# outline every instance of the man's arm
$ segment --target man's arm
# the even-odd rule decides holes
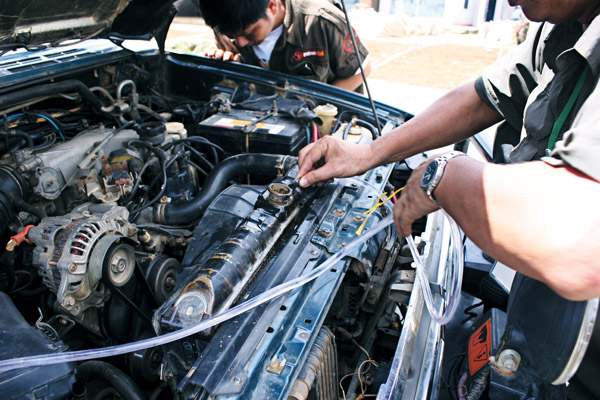
[[[404,159],[420,152],[455,143],[464,139],[499,121],[501,117],[498,113],[483,102],[475,90],[474,82],[469,82],[449,92],[423,112],[389,133],[377,139],[369,145],[357,145],[327,137],[302,149],[299,155],[299,169],[300,185],[304,187],[336,177],[344,177],[356,175],[376,166]]]
[[[600,183],[571,168],[565,167],[554,167],[542,161],[509,165],[498,165],[480,162],[468,157],[456,157],[448,163],[441,182],[434,192],[435,198],[456,221],[468,236],[484,251],[499,261],[520,272],[546,283],[559,294],[571,300],[582,300],[600,296],[600,265],[598,261],[600,237],[600,214],[597,201],[600,197]],[[427,162],[413,172],[408,184],[394,210],[397,229],[402,236],[409,234],[412,223],[415,219],[437,208],[425,195],[420,187],[420,180]]]
[[[363,82],[362,74],[359,68],[353,76],[346,78],[337,79],[331,83],[334,86],[351,91],[353,91],[360,86]],[[369,76],[372,68],[371,63],[368,57],[363,63],[363,67],[366,77]]]

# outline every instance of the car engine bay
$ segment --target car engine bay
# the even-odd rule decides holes
[[[93,50],[73,46],[46,50],[35,59],[2,60],[0,69],[11,82],[0,91],[1,127],[0,132],[0,220],[3,244],[0,283],[3,318],[2,359],[107,347],[143,340],[190,327],[311,270],[391,213],[386,207],[371,209],[408,179],[409,171],[392,165],[376,168],[357,178],[343,179],[319,187],[299,188],[295,179],[298,151],[327,129],[321,108],[337,109],[333,134],[365,144],[399,125],[409,116],[391,108],[381,107],[375,120],[366,101],[342,91],[323,92],[324,85],[309,83],[303,89],[284,78],[257,70],[246,76],[234,65],[225,70],[217,63],[183,55],[136,55],[100,39]],[[231,319],[182,340],[105,359],[37,366],[2,372],[1,392],[14,399],[30,393],[46,394],[46,399],[88,394],[89,398],[292,398],[296,399],[358,397],[374,393],[388,376],[409,303],[414,280],[413,258],[389,226],[313,281]]]

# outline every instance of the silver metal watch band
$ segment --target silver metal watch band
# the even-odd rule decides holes
[[[438,165],[434,179],[431,181],[427,187],[423,187],[423,189],[428,198],[438,206],[442,207],[433,195],[433,191],[437,188],[443,176],[444,171],[448,162],[452,159],[456,157],[462,156],[466,156],[466,154],[462,152],[458,151],[452,151],[439,156],[434,160],[437,161]]]

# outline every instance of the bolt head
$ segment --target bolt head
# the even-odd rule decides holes
[[[124,272],[126,268],[127,264],[127,260],[121,257],[116,259],[112,261],[111,268],[112,272],[119,274]]]

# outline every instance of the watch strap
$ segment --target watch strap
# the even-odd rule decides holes
[[[422,186],[422,188],[429,199],[439,207],[442,207],[433,195],[433,191],[437,188],[443,176],[444,171],[446,166],[450,160],[456,157],[462,156],[466,156],[466,154],[460,151],[451,151],[440,156],[434,159],[438,165],[435,175],[432,181],[426,186]]]

